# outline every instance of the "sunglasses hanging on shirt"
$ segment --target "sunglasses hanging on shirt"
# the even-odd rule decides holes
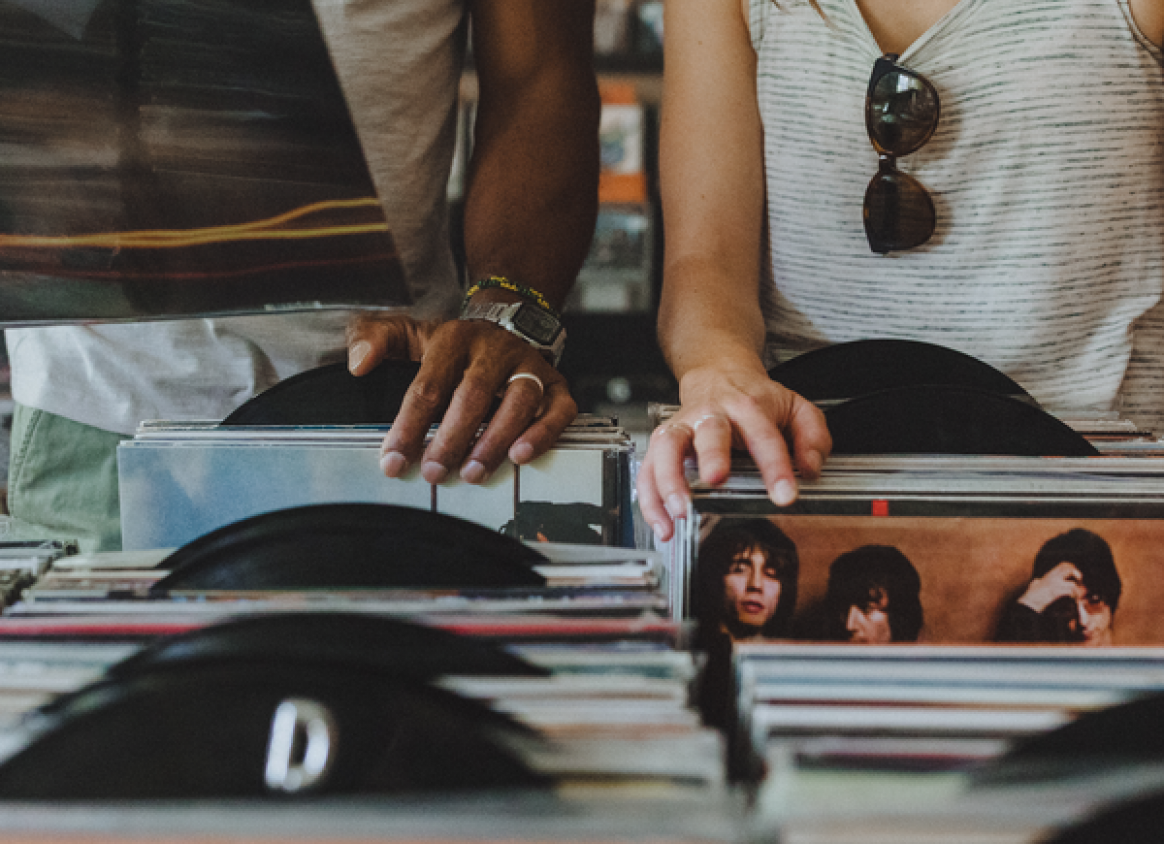
[[[872,251],[881,254],[914,248],[927,242],[936,230],[936,214],[932,198],[924,186],[911,176],[897,169],[896,160],[917,151],[931,138],[937,126],[940,113],[940,101],[935,87],[921,75],[898,64],[896,54],[887,54],[875,61],[866,98],[866,123],[869,137],[879,156],[879,169],[867,187],[863,212],[866,234]]]

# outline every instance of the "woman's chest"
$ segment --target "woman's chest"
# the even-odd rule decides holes
[[[931,28],[957,5],[960,0],[855,0],[856,4],[882,51],[900,55],[915,41]]]

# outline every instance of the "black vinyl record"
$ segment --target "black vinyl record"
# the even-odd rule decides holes
[[[1044,839],[1044,844],[1159,844],[1164,830],[1164,794],[1158,793],[1114,805],[1081,823]]]
[[[0,764],[0,800],[122,800],[299,797],[543,786],[548,782],[522,760],[513,741],[534,739],[535,733],[479,703],[424,684],[350,668],[256,663],[190,666],[184,671],[97,682],[26,720],[17,739],[24,746]]]
[[[468,521],[444,514],[394,505],[367,503],[332,503],[284,509],[247,518],[205,534],[175,551],[157,566],[171,572],[152,586],[151,595],[162,596],[172,591],[327,590],[423,588],[472,589],[543,587],[546,581],[532,566],[548,562],[545,557],[525,544]]]
[[[344,362],[313,369],[291,376],[247,401],[228,416],[221,424],[228,426],[347,425],[392,423],[398,413],[406,392],[419,370],[419,364],[413,361],[382,361],[371,373],[358,377],[350,373]]]
[[[938,345],[917,341],[890,339],[871,339],[836,344],[809,351],[769,370],[771,378],[811,401],[818,402],[843,400],[894,388],[930,385],[962,386],[1002,395],[1030,398],[1023,388],[999,370],[969,355]]]
[[[1023,400],[970,387],[928,385],[890,389],[850,399],[827,409],[825,415],[833,439],[833,454],[930,454],[1082,457],[1098,455],[1098,451],[1084,437],[1056,418]]]
[[[551,672],[527,662],[496,645],[433,627],[377,615],[349,612],[301,612],[251,616],[204,627],[158,640],[106,670],[107,676],[123,678],[206,663],[273,661],[282,664],[342,665],[422,680],[448,675],[474,676],[479,675],[546,676]]]
[[[1065,725],[1018,743],[1013,749],[976,772],[975,782],[983,786],[1054,779],[1084,773],[1094,773],[1099,767],[1114,767],[1130,763],[1164,763],[1164,731],[1159,727],[1164,721],[1164,695],[1154,694],[1130,702],[1088,713]]]

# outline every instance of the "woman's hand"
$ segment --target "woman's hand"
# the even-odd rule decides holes
[[[833,446],[823,414],[814,404],[769,379],[757,360],[757,365],[737,368],[711,367],[691,369],[681,379],[681,409],[651,435],[648,451],[636,481],[641,512],[661,542],[671,539],[674,519],[685,515],[690,496],[683,467],[686,457],[696,456],[700,480],[715,487],[729,478],[732,449],[746,450],[756,463],[772,502],[784,507],[796,500],[797,488],[793,462],[803,478],[816,479]]]

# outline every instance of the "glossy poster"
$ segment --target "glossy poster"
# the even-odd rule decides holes
[[[0,0],[0,325],[142,319],[343,306],[381,306],[408,302],[401,268],[309,0]]]

